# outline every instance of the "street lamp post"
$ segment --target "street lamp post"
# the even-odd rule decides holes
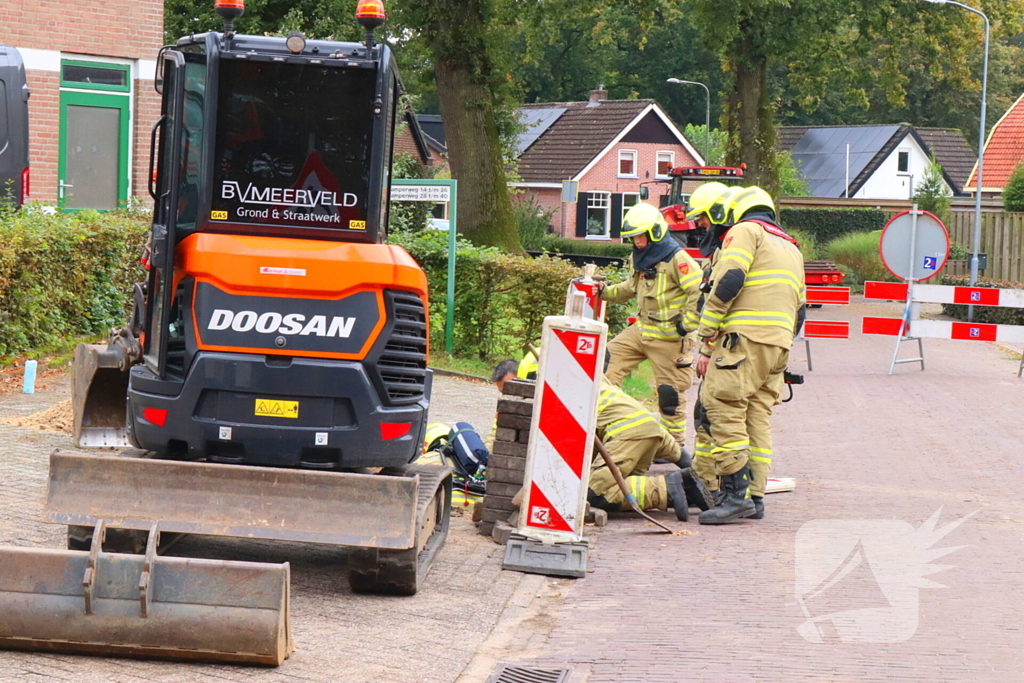
[[[705,156],[704,163],[709,165],[710,143],[710,90],[705,84],[698,82],[676,79],[678,78],[668,78],[666,82],[676,84],[684,84],[701,86],[705,89],[707,101],[706,108],[705,141]]]
[[[989,54],[990,23],[988,17],[980,10],[953,0],[922,0],[934,4],[953,5],[978,15],[984,20],[985,30],[983,72],[979,130],[978,157],[976,183],[975,219],[972,255],[970,263],[970,285],[976,284],[978,277],[980,235],[981,231],[981,195],[983,184],[983,161],[985,138],[986,118],[987,82]],[[973,306],[968,306],[968,321],[973,320]]]

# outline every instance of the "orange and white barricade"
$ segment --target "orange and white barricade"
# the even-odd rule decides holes
[[[541,345],[537,383],[518,526],[507,544],[503,568],[550,575],[585,577],[588,546],[582,534],[597,415],[597,406],[607,338],[606,323],[584,317],[585,294],[576,292],[572,298],[571,315],[545,317]]]

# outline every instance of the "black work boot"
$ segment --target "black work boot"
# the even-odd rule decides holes
[[[683,485],[688,503],[692,506],[696,507],[702,511],[708,510],[715,505],[714,500],[711,493],[700,479],[693,472],[691,468],[682,469],[683,479]]]
[[[677,519],[684,522],[688,520],[688,504],[684,484],[683,471],[676,471],[665,476],[665,481],[668,494],[668,506],[672,508],[675,512]]]
[[[714,508],[700,513],[700,524],[717,525],[731,523],[750,516],[754,514],[756,510],[753,500],[747,496],[750,472],[749,467],[744,466],[741,470],[735,473],[721,477],[722,487],[725,493],[723,502]]]
[[[715,490],[711,492],[713,501],[714,503],[714,507],[721,505],[725,500],[726,495],[724,489],[721,488],[721,481],[719,481],[720,488]]]
[[[755,513],[748,518],[750,519],[763,519],[765,515],[765,509],[763,496],[753,496],[752,494],[751,499],[754,503],[755,507]]]
[[[680,446],[680,457],[676,464],[681,469],[686,469],[692,467],[692,455],[684,446]]]

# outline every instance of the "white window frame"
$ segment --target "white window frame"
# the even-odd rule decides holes
[[[612,203],[612,193],[607,191],[588,191],[587,208],[587,234],[585,239],[590,240],[607,241],[611,240],[610,232]],[[605,218],[604,221],[604,234],[596,235],[589,234],[590,211],[593,209],[603,209]]]
[[[618,153],[617,178],[638,178],[638,163],[639,157],[638,150],[626,149],[620,149]],[[621,166],[623,159],[627,155],[632,156],[632,161],[633,173],[629,174],[625,174],[621,173]]]
[[[897,157],[896,161],[897,167],[897,174],[900,175],[907,176],[912,175],[911,164],[911,154],[912,150],[908,147],[903,149],[897,149]],[[900,170],[899,166],[900,154],[907,154],[907,170]]]
[[[656,152],[655,161],[655,177],[659,179],[665,179],[670,178],[670,174],[661,174],[657,171],[660,164],[660,159],[661,155],[669,155],[669,165],[670,169],[675,167],[675,151],[669,150],[660,150]]]
[[[625,215],[629,209],[637,204],[641,203],[639,192],[622,192],[622,210],[621,223],[625,223],[624,219]],[[628,197],[632,197],[636,200],[631,204],[627,206],[626,199]]]

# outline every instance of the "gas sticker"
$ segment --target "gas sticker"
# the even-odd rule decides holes
[[[358,220],[349,220],[349,229],[356,230],[366,230],[366,221]]]
[[[211,220],[228,220],[228,211],[211,211]]]
[[[295,401],[290,401],[263,399],[256,399],[255,404],[255,415],[259,416],[297,419],[299,416],[299,402]]]

